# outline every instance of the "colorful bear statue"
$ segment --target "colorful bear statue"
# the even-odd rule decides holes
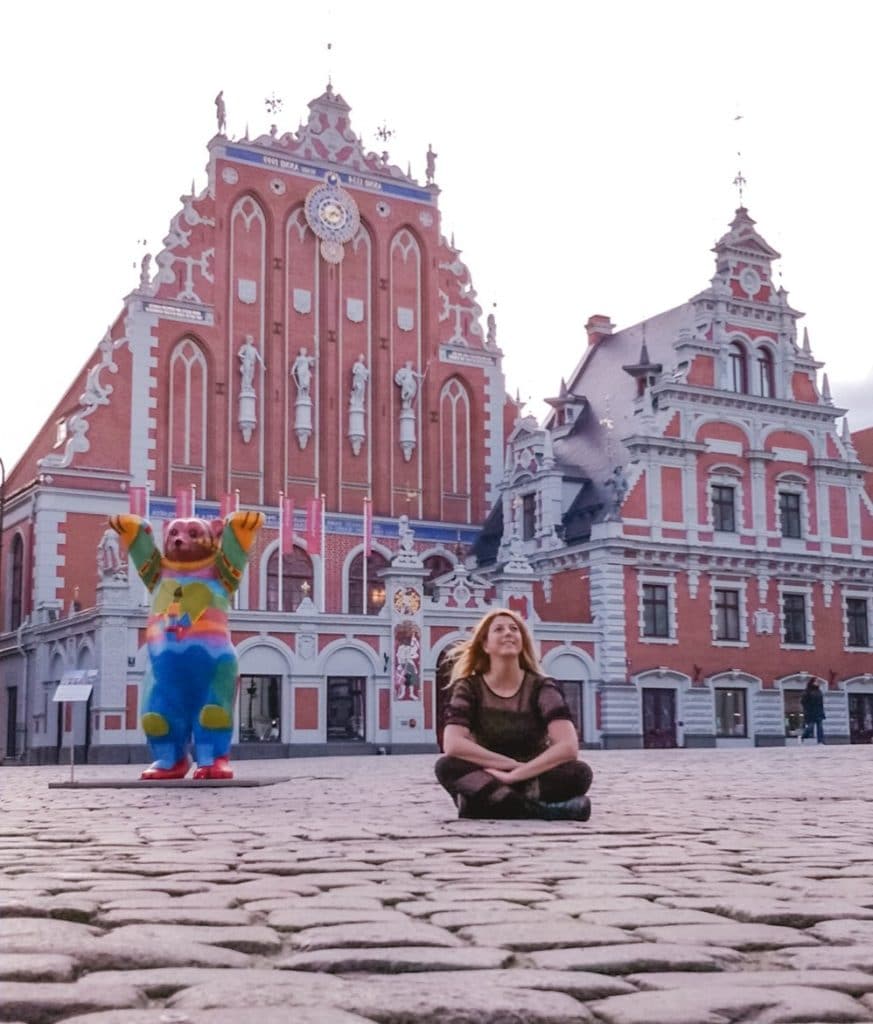
[[[168,524],[162,557],[148,522],[136,515],[111,516],[109,523],[121,538],[152,598],[146,639],[151,664],[141,722],[155,761],[140,777],[144,779],[183,779],[189,770],[191,748],[197,763],[194,779],[233,779],[228,757],[233,727],[233,712],[238,666],[228,624],[230,601],[239,586],[251,546],[264,520],[262,512],[236,511],[225,520],[177,519]]]

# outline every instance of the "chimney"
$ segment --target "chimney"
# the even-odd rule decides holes
[[[597,314],[591,316],[585,326],[588,336],[588,345],[591,347],[599,343],[603,338],[611,335],[615,327],[608,316]]]

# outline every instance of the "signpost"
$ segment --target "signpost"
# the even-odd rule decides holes
[[[64,704],[70,703],[74,704],[88,702],[98,675],[97,669],[72,671],[64,673],[51,700]],[[70,756],[70,783],[74,782],[74,764],[75,734],[74,723],[71,723]]]

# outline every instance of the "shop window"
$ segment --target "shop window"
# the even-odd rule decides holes
[[[239,691],[239,738],[242,743],[278,742],[280,737],[281,708],[280,693],[281,676],[241,675]]]
[[[716,688],[714,692],[715,702],[716,736],[723,738],[741,738],[748,736],[747,717],[747,696],[745,688]]]

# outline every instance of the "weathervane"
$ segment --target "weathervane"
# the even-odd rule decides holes
[[[740,206],[743,207],[743,189],[747,182],[740,168],[732,183],[738,190]],[[741,160],[741,153],[738,152],[738,156]]]
[[[275,92],[272,92],[270,96],[264,99],[267,112],[272,116],[276,115],[277,113],[281,112],[283,106],[283,102],[282,98],[276,96]]]
[[[385,120],[382,123],[379,127],[377,127],[375,132],[376,136],[382,143],[386,143],[394,136],[395,132],[394,130],[389,128]]]

